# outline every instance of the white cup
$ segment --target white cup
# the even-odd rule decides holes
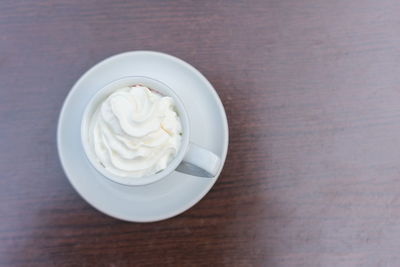
[[[209,177],[214,177],[217,173],[221,165],[221,161],[219,157],[213,153],[201,147],[190,142],[190,125],[188,115],[182,102],[173,90],[165,84],[152,78],[141,76],[130,76],[118,79],[108,84],[98,91],[90,100],[83,114],[81,125],[81,139],[84,150],[89,161],[99,173],[112,181],[125,185],[146,185],[157,181],[165,177],[175,170],[196,176]],[[137,84],[140,84],[159,92],[160,94],[172,97],[174,100],[178,115],[181,121],[182,131],[181,145],[179,150],[174,158],[165,169],[150,176],[136,177],[122,177],[112,174],[104,167],[100,163],[89,144],[89,124],[93,114],[102,102],[117,89]]]

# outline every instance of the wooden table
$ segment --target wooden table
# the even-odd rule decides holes
[[[343,0],[215,1],[39,1],[1,0],[0,8],[0,265],[7,266],[162,266],[396,266],[400,265],[400,1],[381,1]],[[155,50],[173,54],[193,64],[213,83],[226,108],[230,130],[230,148],[224,171],[210,193],[189,211],[169,220],[147,224],[125,223],[99,213],[81,199],[68,182],[61,168],[56,150],[56,123],[62,103],[71,87],[84,71],[102,59],[120,52],[140,49]]]

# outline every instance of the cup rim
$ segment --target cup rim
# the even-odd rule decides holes
[[[126,186],[142,186],[154,183],[164,178],[174,171],[182,161],[188,149],[190,132],[190,125],[188,115],[182,100],[179,97],[168,85],[161,81],[147,76],[124,76],[108,83],[94,93],[87,104],[82,115],[81,124],[81,129],[80,133],[81,137],[81,143],[87,159],[95,170],[110,181]],[[171,161],[166,168],[154,174],[140,177],[124,177],[113,174],[107,171],[98,161],[91,148],[88,141],[88,126],[90,121],[88,117],[90,115],[96,110],[97,105],[95,105],[97,101],[100,98],[110,94],[114,91],[127,85],[122,85],[118,86],[119,83],[128,82],[130,81],[136,84],[142,83],[143,85],[152,89],[151,86],[146,85],[146,81],[154,83],[162,87],[166,94],[174,99],[175,105],[177,107],[182,126],[182,135],[180,148],[175,156]],[[143,80],[141,81],[131,81],[133,80]]]

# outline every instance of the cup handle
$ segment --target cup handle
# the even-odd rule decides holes
[[[198,176],[203,177],[207,177],[211,178],[216,176],[218,172],[221,163],[221,159],[216,155],[212,152],[192,143],[190,143],[187,151],[181,163],[176,170],[190,175]]]

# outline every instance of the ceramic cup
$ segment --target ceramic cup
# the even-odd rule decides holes
[[[190,142],[190,125],[188,115],[185,109],[184,104],[172,89],[164,83],[152,78],[141,76],[130,76],[118,79],[108,84],[98,91],[90,100],[83,114],[81,125],[81,140],[86,155],[89,161],[97,171],[110,180],[120,184],[132,186],[137,185],[146,185],[157,181],[165,177],[173,171],[178,171],[195,176],[210,177],[214,177],[218,172],[221,162],[220,158],[212,152]],[[173,159],[164,170],[150,176],[136,177],[121,177],[108,172],[106,168],[101,165],[89,144],[89,125],[93,114],[102,102],[117,89],[137,84],[140,84],[159,92],[163,95],[169,96],[174,99],[176,109],[182,125],[182,132],[181,145],[179,150]]]

